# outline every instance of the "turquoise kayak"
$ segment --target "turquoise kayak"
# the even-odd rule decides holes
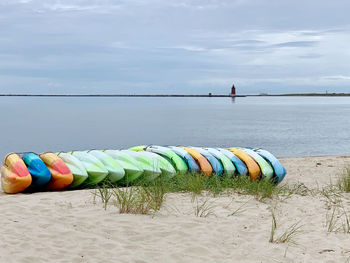
[[[280,162],[274,155],[267,151],[262,149],[255,149],[255,153],[256,152],[266,160],[272,167],[274,171],[275,178],[274,178],[276,183],[280,183],[284,178],[286,174],[286,170],[282,164]]]
[[[273,178],[274,172],[272,167],[271,166],[264,158],[254,151],[250,149],[244,148],[236,148],[241,150],[253,158],[258,164],[261,170],[261,172],[262,176],[269,180],[270,180]]]
[[[247,176],[248,174],[248,169],[246,165],[245,165],[243,161],[242,161],[235,155],[230,151],[222,148],[217,148],[220,152],[224,154],[227,158],[229,158],[234,165],[235,165],[238,175],[243,176]]]
[[[105,167],[97,158],[90,154],[86,152],[82,151],[74,151],[68,153],[72,155],[82,162],[88,174],[88,178],[84,183],[84,184],[89,185],[95,185],[103,181],[108,175],[108,171]]]
[[[84,166],[77,158],[70,154],[61,152],[62,153],[56,153],[63,161],[67,166],[73,175],[73,180],[72,184],[67,187],[69,188],[75,188],[83,184],[88,178],[88,174]]]
[[[43,187],[49,182],[51,178],[51,174],[49,170],[45,164],[40,158],[39,156],[33,153],[27,153],[23,154],[22,158],[28,170],[31,175],[32,179],[31,185],[26,189],[31,190],[37,189]]]
[[[186,163],[190,172],[192,173],[196,173],[200,172],[200,168],[196,162],[193,158],[187,151],[182,148],[174,146],[169,146],[168,148],[172,150],[172,151],[183,159]]]
[[[178,174],[183,174],[187,172],[188,172],[188,168],[184,160],[174,152],[170,149],[165,147],[152,145],[153,146],[150,146],[146,147],[146,151],[152,152],[160,155],[168,160],[176,170]]]
[[[213,156],[213,155],[209,153],[209,151],[200,147],[189,147],[196,150],[207,159],[212,167],[215,174],[219,176],[222,176],[224,173],[224,169],[220,161]]]
[[[129,155],[118,150],[103,150],[103,153],[104,152],[110,156],[119,164],[124,168],[125,174],[123,181],[126,182],[131,182],[135,180],[141,176],[144,172],[143,168],[142,170],[142,165],[134,158]]]
[[[151,180],[159,176],[162,172],[154,163],[154,161],[153,159],[138,152],[129,150],[124,150],[120,151],[128,155],[133,158],[139,162],[144,172],[142,178],[148,181],[149,180]]]
[[[125,173],[125,172],[122,166],[115,161],[112,157],[101,151],[97,150],[92,150],[87,152],[92,155],[98,159],[105,167],[108,171],[108,177],[111,182],[114,183],[120,180],[124,177]]]
[[[220,161],[224,169],[224,175],[228,176],[232,176],[235,174],[236,170],[235,166],[233,164],[229,158],[228,158],[222,153],[216,149],[212,148],[204,148],[211,154]]]

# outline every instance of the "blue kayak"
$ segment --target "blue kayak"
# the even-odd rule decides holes
[[[286,174],[286,170],[282,164],[280,162],[274,155],[267,151],[262,149],[255,149],[255,153],[256,152],[266,160],[272,167],[274,171],[275,178],[275,182],[278,183],[280,183],[284,178]]]
[[[39,188],[45,186],[51,179],[51,174],[49,170],[45,164],[38,155],[37,155],[33,153],[27,153],[22,156],[23,161],[26,165],[28,170],[32,177],[32,182],[28,189],[33,188]]]
[[[238,175],[243,176],[247,176],[248,174],[248,169],[246,165],[235,155],[231,152],[225,149],[221,148],[217,148],[220,152],[224,154],[227,158],[229,158],[234,165],[235,165]]]
[[[219,176],[223,176],[224,170],[223,166],[219,160],[210,153],[209,152],[209,151],[203,148],[199,147],[190,147],[192,148],[199,152],[202,155],[208,160],[213,169],[214,173],[218,175]]]
[[[186,163],[188,167],[190,172],[193,173],[200,172],[200,168],[196,162],[193,158],[187,151],[182,148],[174,146],[169,146],[168,148],[172,150],[172,151],[183,159]]]

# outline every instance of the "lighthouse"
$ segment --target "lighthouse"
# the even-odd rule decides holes
[[[236,94],[236,89],[234,85],[234,83],[232,86],[230,95],[233,96],[237,95]]]

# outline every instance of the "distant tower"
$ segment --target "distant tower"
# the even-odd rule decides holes
[[[236,95],[236,89],[233,83],[231,90],[231,94],[229,95],[233,96]]]

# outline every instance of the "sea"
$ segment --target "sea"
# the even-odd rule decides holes
[[[327,155],[350,155],[350,97],[259,97],[219,98],[180,98],[168,97],[164,98],[84,97],[0,97],[1,126],[0,131],[0,152],[1,158],[10,152],[28,152],[65,151],[95,149],[125,149],[138,145],[171,145],[225,147],[239,146],[265,149],[280,157],[320,156]]]

